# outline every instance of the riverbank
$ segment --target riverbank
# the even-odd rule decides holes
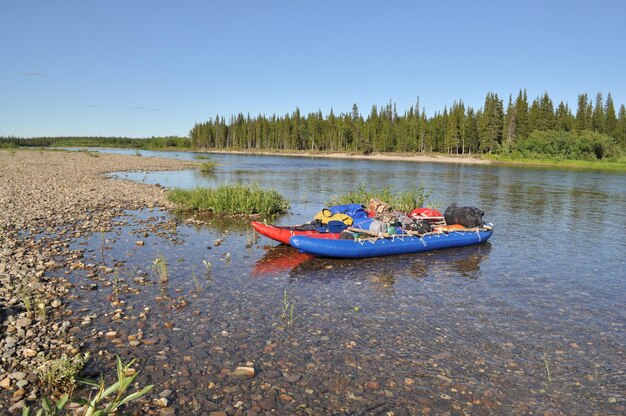
[[[5,411],[14,412],[38,398],[37,377],[32,370],[40,363],[38,357],[57,358],[64,354],[74,355],[83,352],[80,341],[75,335],[84,319],[79,312],[66,309],[66,301],[73,288],[68,279],[50,277],[55,271],[83,269],[83,251],[70,248],[71,239],[111,229],[115,220],[126,211],[150,207],[171,208],[161,187],[107,178],[104,173],[127,170],[140,171],[186,169],[197,165],[186,161],[93,153],[32,150],[0,150],[0,279],[0,349],[2,366],[0,370],[0,415]]]
[[[364,154],[344,152],[297,151],[267,150],[240,150],[220,149],[200,150],[196,149],[195,151],[203,153],[240,154],[268,155],[277,156],[302,157],[340,159],[358,159],[380,161],[424,162],[441,163],[478,164],[489,164],[492,162],[474,155],[450,155],[430,153],[376,153]]]
[[[208,150],[190,149],[189,151],[204,153],[233,154],[246,154],[280,156],[340,159],[357,159],[377,161],[392,161],[422,163],[447,163],[456,164],[489,165],[548,168],[561,169],[591,170],[617,172],[626,172],[626,162],[588,161],[574,160],[526,159],[511,159],[497,155],[452,154],[430,153],[415,153],[411,152],[401,153],[378,153],[364,154],[345,152],[294,151],[272,150],[247,150],[213,149]],[[173,148],[163,150],[181,150]]]

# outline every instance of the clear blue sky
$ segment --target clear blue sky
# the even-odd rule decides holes
[[[1,0],[0,5],[0,134],[22,137],[71,135],[144,137],[168,135],[186,135],[196,122],[205,121],[216,114],[284,115],[299,107],[303,114],[320,110],[323,114],[349,112],[355,102],[363,115],[373,106],[395,101],[399,112],[405,112],[419,97],[429,116],[460,99],[475,109],[482,107],[486,93],[495,92],[507,102],[510,93],[515,97],[520,88],[526,88],[530,101],[547,91],[556,104],[564,100],[575,112],[578,93],[611,93],[617,108],[626,101],[626,0],[488,1],[283,1],[39,0]]]

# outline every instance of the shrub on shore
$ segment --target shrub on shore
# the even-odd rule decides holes
[[[208,188],[197,188],[192,190],[180,189],[173,189],[168,194],[168,199],[178,205],[180,210],[189,211],[209,211],[216,214],[233,215],[264,215],[273,216],[287,212],[290,202],[276,191],[260,189],[258,185],[250,187],[240,184],[228,184],[214,189]]]

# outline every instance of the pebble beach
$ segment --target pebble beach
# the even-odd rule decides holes
[[[137,171],[182,169],[192,167],[194,163],[174,160],[80,152],[29,150],[0,150],[0,361],[0,415],[20,412],[22,407],[38,397],[37,378],[32,369],[39,363],[38,357],[58,357],[64,354],[73,355],[82,352],[75,335],[76,327],[82,320],[74,311],[66,309],[64,300],[71,291],[67,279],[48,278],[49,271],[62,269],[71,269],[81,262],[82,252],[69,248],[68,239],[108,229],[114,219],[126,210],[150,207],[170,208],[162,188],[109,178],[104,175],[108,172],[130,170]]]

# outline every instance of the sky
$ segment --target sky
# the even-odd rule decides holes
[[[0,137],[81,136],[115,136],[120,137],[187,136],[195,123],[240,113],[252,116],[292,113],[298,107],[302,114],[320,111],[325,115],[351,112],[354,103],[363,115],[392,101],[400,114],[418,102],[429,116],[460,100],[474,109],[482,108],[486,94],[494,91],[507,105],[510,94],[514,100],[520,89],[526,89],[530,101],[547,92],[556,105],[565,101],[575,113],[579,93],[611,95],[617,108],[626,101],[626,0],[432,1],[360,1],[158,0],[0,0]]]

